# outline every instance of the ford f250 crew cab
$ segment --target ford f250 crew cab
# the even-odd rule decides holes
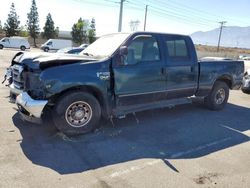
[[[79,56],[58,54],[54,55],[48,54],[44,55],[24,53],[16,55],[12,61],[12,75],[11,92],[17,95],[16,102],[21,116],[24,120],[39,122],[46,110],[51,110],[54,123],[58,129],[67,134],[80,134],[89,132],[97,126],[101,117],[111,118],[116,117],[123,117],[127,114],[155,108],[168,107],[191,102],[190,97],[203,97],[207,107],[212,110],[221,110],[227,102],[229,94],[229,89],[239,89],[241,85],[244,71],[244,63],[240,61],[198,61],[194,45],[190,37],[181,35],[146,32],[137,32],[132,34],[120,33],[107,35],[100,38],[82,52]]]

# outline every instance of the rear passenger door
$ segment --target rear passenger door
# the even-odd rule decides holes
[[[168,99],[173,98],[179,98],[183,97],[192,96],[195,92],[197,87],[198,79],[198,68],[197,59],[196,55],[194,51],[194,45],[189,37],[181,36],[164,36],[163,43],[165,51],[164,53],[166,57],[166,77],[167,85]]]

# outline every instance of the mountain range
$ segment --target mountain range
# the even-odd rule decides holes
[[[248,27],[228,26],[224,27],[223,28],[221,38],[221,46],[228,47],[246,48],[250,48],[250,26]],[[217,46],[219,36],[220,28],[217,28],[212,30],[204,32],[200,31],[194,33],[190,35],[193,40],[195,44],[201,44],[206,45]]]

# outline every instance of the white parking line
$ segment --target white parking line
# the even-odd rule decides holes
[[[143,165],[137,166],[132,166],[128,168],[118,171],[113,172],[113,173],[108,176],[110,178],[114,178],[122,176],[126,174],[128,174],[134,171],[140,170],[149,166],[152,166],[157,164],[163,161],[161,160],[163,159],[156,159],[151,161],[141,164]],[[221,140],[216,141],[200,146],[183,152],[179,152],[172,155],[171,156],[170,158],[174,158],[179,157],[199,151],[215,145],[220,144],[229,140],[233,138],[232,137],[228,137]]]
[[[243,134],[249,137],[250,137],[250,130],[242,131],[242,132],[238,130],[231,127],[229,127],[225,125],[220,125],[228,129],[232,130],[241,134]]]
[[[250,137],[250,130],[246,130],[248,131],[244,131],[241,133],[247,136]]]
[[[143,165],[137,166],[132,166],[126,169],[118,171],[116,171],[109,175],[109,178],[114,178],[122,176],[126,174],[128,174],[134,171],[140,170],[145,168],[149,166],[152,166],[161,162],[163,161],[160,159],[156,159],[151,161],[141,164]]]
[[[220,144],[229,140],[233,138],[229,137],[227,138],[225,138],[221,140],[216,141],[200,146],[191,149],[186,151],[176,153],[172,155],[171,154],[171,158],[175,158],[183,156],[189,154],[202,150],[203,150],[207,148],[215,145]]]

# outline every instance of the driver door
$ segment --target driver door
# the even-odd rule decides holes
[[[3,45],[7,48],[10,48],[11,47],[10,40],[11,39],[7,38],[5,40],[5,44]]]
[[[156,36],[150,35],[139,35],[134,37],[134,39],[126,44],[128,51],[127,55],[124,56],[122,61],[120,65],[116,65],[113,69],[115,82],[114,84],[117,106],[124,106],[148,103],[166,98],[166,79],[164,69],[164,62],[162,58],[160,53],[158,40]]]

